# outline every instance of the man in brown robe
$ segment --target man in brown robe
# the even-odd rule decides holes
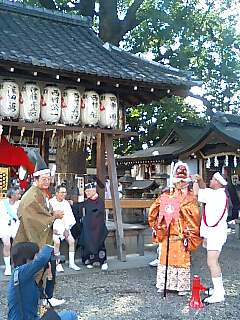
[[[20,224],[14,243],[23,242],[33,242],[38,244],[39,248],[41,248],[46,244],[53,245],[53,223],[55,219],[62,219],[64,214],[63,211],[52,211],[49,201],[48,196],[48,190],[50,183],[50,170],[46,168],[46,164],[44,168],[40,168],[35,171],[33,175],[34,177],[34,184],[30,188],[23,196],[19,205],[18,211],[19,221],[20,219]],[[64,300],[60,300],[55,298],[51,298],[50,301],[53,306],[59,305],[65,302]],[[42,278],[42,271],[36,278],[37,282]]]
[[[53,230],[52,226],[55,219],[61,219],[64,213],[61,211],[52,211],[49,202],[47,195],[47,191],[50,183],[50,169],[45,169],[34,172],[34,176],[35,180],[33,185],[30,188],[23,196],[20,203],[18,210],[18,214],[20,221],[20,225],[15,239],[15,243],[20,242],[24,242],[28,241],[37,243],[41,247],[46,244],[53,245]]]

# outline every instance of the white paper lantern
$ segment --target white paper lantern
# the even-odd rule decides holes
[[[65,89],[62,95],[61,108],[62,106],[61,113],[61,121],[65,124],[75,125],[79,123],[80,119],[80,108],[81,96],[79,91],[74,88],[68,88],[66,89]]]
[[[55,123],[59,121],[60,120],[61,110],[61,92],[60,90],[57,86],[53,85],[49,85],[44,88],[43,94],[41,98],[41,119],[46,122],[51,123]]]
[[[17,119],[19,116],[19,88],[17,83],[12,80],[3,80],[1,84],[0,85],[0,116],[4,118],[8,118]]]
[[[41,100],[40,88],[35,84],[37,83],[25,83],[23,87],[22,88],[20,95],[20,119],[31,122],[38,121],[40,116],[40,98]]]
[[[98,123],[100,118],[99,98],[99,95],[94,91],[86,91],[83,95],[81,103],[81,119],[82,125],[97,126]]]
[[[114,94],[108,93],[100,95],[100,119],[99,123],[101,127],[114,128],[116,128],[118,123],[118,109],[117,98]]]
[[[219,166],[219,162],[217,156],[215,156],[214,159],[214,167],[218,167]]]

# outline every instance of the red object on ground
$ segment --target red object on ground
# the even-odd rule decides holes
[[[29,159],[27,155],[27,154],[22,147],[15,146],[9,143],[5,137],[1,135],[0,148],[0,164],[14,167],[18,167],[22,166],[23,167],[27,170],[30,175],[34,172],[34,165]]]
[[[202,302],[200,294],[201,291],[205,291],[208,289],[202,285],[201,282],[200,278],[198,275],[194,275],[192,283],[192,293],[191,298],[189,302],[189,306],[192,308],[197,309],[203,308],[204,306],[204,304]]]

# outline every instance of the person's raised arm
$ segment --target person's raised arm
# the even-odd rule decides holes
[[[204,189],[206,188],[206,184],[201,176],[197,174],[196,173],[193,177],[192,175],[193,185],[193,191],[195,196],[198,196],[199,190],[200,189]]]
[[[33,277],[33,276],[47,265],[50,258],[53,252],[54,248],[54,247],[49,245],[45,245],[36,256],[32,261],[26,264],[21,267],[21,280],[24,281]]]

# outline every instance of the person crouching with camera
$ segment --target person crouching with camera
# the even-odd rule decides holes
[[[40,252],[37,244],[32,242],[20,242],[13,246],[12,251],[12,258],[14,270],[9,282],[7,295],[8,305],[8,320],[47,319],[47,314],[41,318],[38,316],[38,306],[41,294],[47,297],[52,295],[53,287],[51,276],[51,258],[53,254],[53,247],[49,245],[45,245]],[[77,314],[72,311],[65,311],[58,313],[55,312],[53,308],[49,308],[49,313],[51,313],[51,319],[68,320],[77,320]],[[37,284],[35,279],[38,272],[47,267],[48,269],[48,277],[46,281],[46,287],[43,293],[40,284]]]

